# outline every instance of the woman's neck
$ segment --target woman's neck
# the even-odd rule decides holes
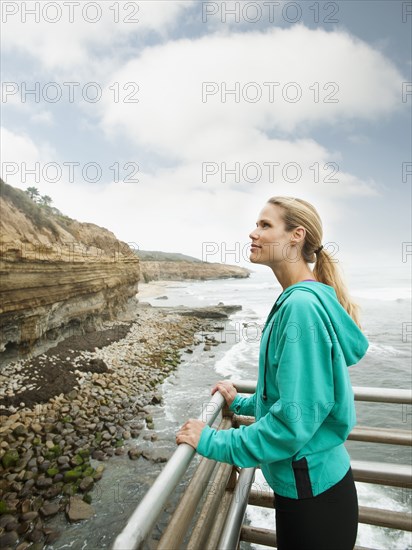
[[[276,278],[284,290],[290,286],[299,282],[309,279],[315,280],[313,273],[305,262],[298,262],[295,264],[287,264],[283,263],[276,266],[272,267],[272,269]]]

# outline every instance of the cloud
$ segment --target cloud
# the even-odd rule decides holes
[[[370,143],[370,138],[367,136],[360,134],[353,134],[348,136],[348,141],[349,141],[357,145],[363,146],[364,145]]]
[[[31,116],[31,121],[35,123],[38,123],[50,126],[54,125],[54,119],[53,115],[50,111],[46,110],[40,110],[39,112],[35,113]]]
[[[299,25],[290,29],[228,35],[216,34],[193,40],[184,39],[148,48],[136,59],[131,60],[109,77],[111,81],[125,82],[129,78],[139,86],[135,102],[120,100],[116,102],[106,94],[99,106],[102,127],[108,137],[127,136],[142,150],[152,150],[161,155],[182,174],[174,183],[179,188],[196,188],[211,192],[220,192],[222,185],[248,193],[252,185],[267,183],[294,185],[296,192],[321,192],[330,197],[377,195],[379,191],[377,182],[362,181],[345,169],[345,159],[313,140],[304,137],[315,127],[330,126],[356,119],[372,119],[397,109],[402,77],[387,59],[364,43],[340,32],[313,31]]]
[[[153,32],[164,38],[177,22],[181,13],[193,5],[194,0],[187,0],[180,2],[153,0],[141,2],[110,2],[101,0],[96,2],[42,2],[26,1],[21,3],[15,2],[3,2],[2,12],[3,22],[2,28],[3,36],[2,44],[4,51],[16,53],[20,52],[38,61],[44,69],[60,74],[67,74],[74,70],[80,74],[83,66],[95,73],[108,64],[115,62],[128,48],[128,41],[133,37],[136,42]],[[101,61],[103,67],[96,67],[97,58]],[[86,69],[83,74],[88,74]]]
[[[132,80],[139,84],[139,103],[115,102],[107,96],[101,103],[102,126],[107,133],[126,132],[136,144],[155,148],[165,155],[183,160],[211,158],[219,154],[233,154],[261,134],[305,135],[312,129],[323,125],[332,126],[347,120],[373,120],[384,117],[395,110],[400,103],[402,76],[390,61],[366,44],[345,33],[308,29],[302,26],[295,26],[289,29],[275,29],[262,33],[254,32],[225,35],[216,34],[193,40],[184,39],[162,45],[146,48],[137,59],[132,59],[110,76],[110,81],[126,82]]]
[[[50,160],[58,157],[57,152],[51,144],[45,142],[39,143],[35,143],[29,135],[16,133],[5,127],[0,127],[1,159],[1,173],[4,180],[11,185],[24,189],[31,185],[36,186],[41,184],[41,194],[47,194],[52,196],[56,186],[51,182],[46,181],[42,174],[43,168]]]
[[[104,75],[103,88],[118,82],[118,102],[112,94],[103,94],[100,102],[80,108],[90,127],[105,132],[108,144],[119,138],[128,145],[125,155],[139,163],[139,182],[116,181],[108,173],[95,185],[77,178],[72,182],[63,178],[54,183],[41,176],[38,182],[22,182],[21,172],[6,178],[9,183],[23,188],[36,184],[41,194],[50,194],[56,207],[74,218],[108,227],[120,238],[146,248],[184,252],[201,258],[204,243],[218,243],[217,262],[226,260],[218,254],[247,245],[249,233],[264,202],[272,195],[299,196],[315,204],[324,219],[325,235],[328,241],[357,240],[347,223],[349,206],[351,213],[365,204],[361,199],[380,196],[382,182],[361,179],[347,169],[345,157],[328,143],[321,143],[321,128],[338,127],[349,136],[366,133],[365,123],[360,131],[355,125],[388,117],[402,105],[400,100],[402,76],[389,60],[366,44],[343,32],[306,29],[302,26],[247,33],[220,32],[200,38],[174,40],[160,45],[132,48],[130,41],[132,33],[123,25],[123,34],[110,29],[105,37],[87,36],[77,25],[74,51],[70,51],[71,41],[63,31],[56,55],[47,50],[56,38],[34,36],[34,44],[41,40],[38,59],[52,71],[80,71],[91,80],[94,74]],[[20,163],[39,163],[40,171],[52,160],[72,158],[71,149],[55,151],[51,144],[7,129],[3,133],[3,160]],[[181,2],[163,16],[156,32],[166,32],[175,24]],[[127,101],[127,94],[137,90],[138,103]],[[44,110],[38,116],[47,124],[49,117]],[[98,53],[99,47],[108,52],[107,60]],[[110,48],[116,49],[119,43],[122,47],[110,57]],[[257,101],[253,99],[256,93],[263,94]],[[132,90],[122,87],[132,82]]]
[[[72,184],[64,176],[57,182],[51,181],[54,173],[53,169],[45,169],[50,159],[58,160],[58,155],[48,143],[35,142],[26,135],[19,135],[2,127],[2,146],[3,169],[7,160],[8,173],[2,173],[8,184],[24,189],[30,186],[37,186],[41,195],[47,194],[52,197],[54,205],[64,213],[81,221],[92,222],[112,230],[118,237],[143,249],[158,249],[168,251],[181,251],[213,261],[225,261],[229,263],[247,263],[248,234],[254,227],[256,217],[267,198],[275,194],[298,195],[315,203],[320,210],[328,213],[331,236],[342,215],[342,203],[333,199],[339,187],[332,192],[333,187],[326,188],[320,184],[293,184],[283,181],[272,183],[265,178],[254,184],[236,186],[215,181],[202,185],[198,163],[193,163],[156,171],[151,174],[141,171],[137,183],[115,182],[105,179],[93,185],[83,182],[78,177]],[[305,147],[309,153],[317,151],[320,147],[314,142],[296,144],[301,148]],[[295,144],[283,144],[285,156]],[[30,173],[25,176],[23,162]]]
[[[36,162],[45,161],[51,157],[54,153],[53,148],[48,144],[36,145],[30,137],[26,134],[18,134],[4,127],[1,127],[1,144],[2,166],[6,162],[15,163],[20,165],[23,161],[30,165]]]

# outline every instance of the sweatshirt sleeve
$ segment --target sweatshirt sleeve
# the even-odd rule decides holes
[[[229,409],[235,413],[239,415],[253,416],[255,415],[255,411],[256,393],[249,397],[244,397],[237,394],[234,400],[230,406]]]
[[[218,431],[207,426],[202,431],[197,451],[203,456],[242,467],[250,467],[283,460],[295,455],[312,437],[333,407],[334,389],[332,362],[332,343],[317,303],[292,300],[283,306],[279,322],[279,338],[276,348],[274,362],[278,365],[275,373],[271,367],[267,373],[268,399],[275,384],[275,376],[279,395],[266,414],[252,425]]]

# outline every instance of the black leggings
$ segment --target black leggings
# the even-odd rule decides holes
[[[293,499],[281,496],[275,493],[276,524],[277,550],[352,550],[356,540],[358,524],[358,504],[356,488],[354,482],[351,467],[341,481],[322,493],[314,497],[301,499]]]

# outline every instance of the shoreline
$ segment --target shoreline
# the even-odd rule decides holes
[[[202,311],[196,317],[196,308],[185,314],[172,308],[164,310],[140,303],[136,309],[136,320],[130,323],[119,322],[111,328],[66,340],[41,355],[9,364],[1,374],[2,386],[7,388],[0,396],[0,547],[23,550],[33,543],[40,549],[58,539],[59,533],[48,527],[48,519],[65,512],[69,521],[80,521],[94,514],[89,493],[97,481],[102,478],[105,460],[115,455],[128,455],[133,461],[142,455],[150,461],[163,461],[167,459],[137,448],[135,441],[143,430],[153,430],[153,420],[146,407],[161,403],[161,396],[155,388],[180,364],[180,354],[202,343],[218,345],[213,333],[217,331],[216,323]],[[138,299],[164,293],[169,282],[147,284]],[[222,309],[222,318],[229,316]],[[98,466],[91,466],[96,459]]]
[[[139,302],[141,298],[154,298],[160,295],[167,293],[168,289],[174,286],[181,286],[184,281],[150,281],[152,282],[146,283],[139,282],[138,288],[138,292],[136,297]]]

